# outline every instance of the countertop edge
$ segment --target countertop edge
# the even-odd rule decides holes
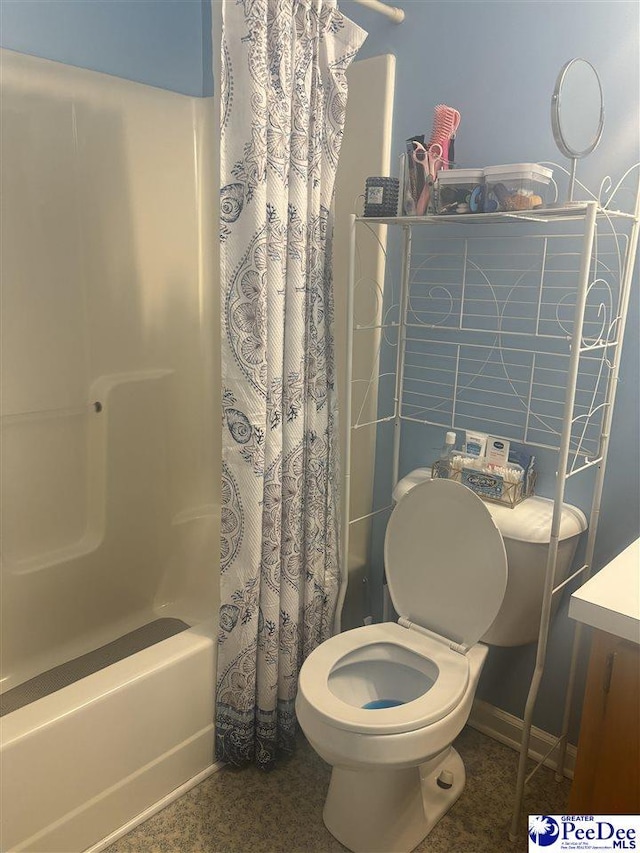
[[[568,613],[570,618],[628,641],[640,645],[640,540],[635,540],[571,595]]]

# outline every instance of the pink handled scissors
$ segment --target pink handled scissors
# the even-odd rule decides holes
[[[420,216],[425,215],[431,196],[431,189],[436,176],[437,170],[442,167],[443,163],[442,154],[443,156],[442,147],[437,143],[433,143],[427,149],[419,142],[413,141],[414,148],[412,154],[413,161],[422,167],[424,174],[424,184],[421,192],[416,202],[416,214]]]
[[[430,143],[427,149],[430,166],[430,173],[433,180],[436,179],[438,170],[442,169],[445,165],[445,159],[444,159],[442,146],[438,143]]]

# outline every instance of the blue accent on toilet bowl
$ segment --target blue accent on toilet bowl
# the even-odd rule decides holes
[[[405,704],[402,700],[388,699],[379,699],[377,700],[373,700],[367,703],[362,706],[363,709],[369,709],[373,710],[389,708],[394,707]]]

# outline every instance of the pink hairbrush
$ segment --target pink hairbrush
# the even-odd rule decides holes
[[[453,141],[461,119],[460,113],[455,109],[440,103],[434,109],[433,126],[429,145],[438,144],[442,150],[442,163],[440,168],[447,169],[453,164]]]

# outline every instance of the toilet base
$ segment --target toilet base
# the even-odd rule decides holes
[[[462,793],[465,783],[465,772],[462,760],[454,747],[449,747],[425,763],[416,767],[398,770],[352,770],[334,766],[323,814],[324,823],[331,834],[346,847],[355,853],[410,853],[431,830]],[[452,774],[451,787],[442,789],[436,781],[444,770]]]

